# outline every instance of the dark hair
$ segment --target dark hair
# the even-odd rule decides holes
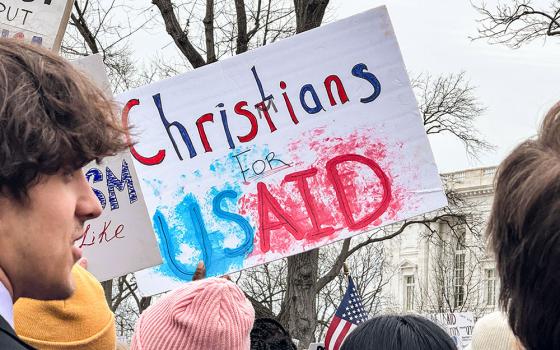
[[[501,281],[500,303],[507,311],[511,328],[528,349],[560,349],[560,153],[560,104],[556,104],[547,114],[536,138],[527,140],[518,146],[499,166],[495,182],[495,195],[488,227],[490,241],[496,257],[498,270]]]
[[[8,39],[0,39],[0,192],[21,199],[26,196],[28,188],[38,181],[42,175],[51,175],[63,170],[76,170],[93,160],[99,160],[106,156],[113,155],[127,148],[124,136],[126,131],[116,119],[115,106],[112,101],[84,75],[72,67],[72,65],[57,55],[36,45],[31,45]]]
[[[413,315],[386,315],[375,317],[361,324],[353,331],[348,336],[342,345],[341,350],[408,350],[412,349],[417,350],[457,350],[450,336],[441,328],[431,321],[425,318]]]
[[[256,319],[250,334],[251,340],[251,350],[297,350],[295,344],[293,343],[289,334],[280,323],[272,319],[266,318]]]

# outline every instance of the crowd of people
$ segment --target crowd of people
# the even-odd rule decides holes
[[[123,136],[126,131],[115,116],[113,102],[82,74],[57,55],[38,47],[2,38],[0,47],[0,349],[124,349],[147,350],[166,349],[295,350],[296,346],[283,326],[273,319],[256,319],[252,304],[237,285],[225,278],[199,279],[167,294],[143,312],[138,320],[130,345],[117,343],[113,314],[107,305],[101,284],[85,269],[76,264],[82,253],[73,245],[82,235],[84,221],[101,215],[101,207],[80,169],[86,164],[123,151],[128,147]],[[500,165],[496,177],[494,202],[488,228],[489,242],[495,254],[501,283],[500,302],[503,311],[485,316],[475,326],[470,350],[526,349],[531,350],[560,349],[560,216],[556,216],[560,211],[560,104],[556,104],[546,115],[537,136],[522,143]],[[371,318],[351,332],[342,345],[341,350],[393,349],[448,350],[456,348],[450,336],[433,322],[416,315],[385,315]]]

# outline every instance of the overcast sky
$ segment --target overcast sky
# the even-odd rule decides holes
[[[503,46],[490,45],[483,41],[472,42],[468,37],[476,35],[476,20],[479,16],[467,0],[452,1],[434,0],[413,1],[407,0],[331,0],[332,15],[339,19],[381,5],[387,5],[408,70],[413,73],[429,72],[433,75],[465,71],[468,79],[476,88],[476,95],[486,105],[487,110],[479,119],[476,125],[488,141],[497,146],[496,151],[482,155],[479,161],[468,159],[461,144],[448,137],[441,136],[429,137],[439,169],[444,172],[498,164],[509,151],[522,140],[535,134],[539,121],[556,100],[560,100],[560,39],[549,38],[546,43],[542,40],[516,50]],[[536,1],[535,4],[544,4],[545,8],[550,1]],[[487,5],[496,2],[486,0]]]
[[[435,75],[465,72],[467,78],[476,89],[476,96],[488,108],[475,125],[488,141],[496,146],[496,150],[482,155],[478,161],[467,157],[462,144],[451,137],[442,135],[429,136],[440,173],[477,167],[497,165],[514,146],[524,139],[535,134],[539,122],[547,111],[560,97],[560,38],[550,38],[545,42],[541,40],[516,50],[503,46],[492,45],[480,40],[473,42],[468,37],[476,35],[476,20],[479,16],[467,0],[330,0],[328,20],[333,21],[382,5],[387,5],[407,67],[412,74],[428,73]],[[151,33],[148,40],[156,45],[137,45],[135,55],[147,57],[158,51],[174,50],[172,41],[162,28]],[[534,0],[535,3],[547,6],[549,0]],[[486,0],[487,5],[495,4],[496,0]]]

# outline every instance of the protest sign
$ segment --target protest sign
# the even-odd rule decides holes
[[[86,221],[84,237],[77,243],[83,250],[83,255],[88,258],[88,270],[101,281],[123,275],[160,264],[161,260],[158,246],[131,156],[128,151],[122,154],[104,159],[99,165],[93,162],[84,167],[84,172],[103,208],[103,213],[98,219]],[[111,93],[101,55],[93,55],[71,62],[79,69],[92,78],[107,94]]]
[[[446,200],[397,42],[386,9],[382,7],[225,60],[190,72],[121,94],[117,98],[124,106],[122,118],[136,127],[136,144],[131,150],[157,235],[164,265],[136,273],[141,293],[148,294],[163,292],[191,279],[198,261],[205,261],[208,276],[221,275],[313,249],[385,225],[443,207]]]
[[[0,36],[3,37],[15,38],[41,45],[58,52],[72,9],[74,0],[0,0]]]
[[[443,313],[429,314],[427,317],[445,329],[452,338],[459,349],[463,349],[471,343],[472,337],[472,333],[474,326],[474,315],[470,312],[463,312],[459,313]]]

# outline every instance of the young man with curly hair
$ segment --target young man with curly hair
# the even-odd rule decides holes
[[[31,348],[18,339],[13,330],[13,304],[20,296],[41,300],[64,299],[72,295],[74,288],[71,271],[74,264],[81,256],[81,251],[73,244],[82,237],[84,221],[101,215],[101,207],[80,168],[93,160],[98,160],[126,149],[127,145],[123,136],[125,131],[117,120],[115,107],[111,100],[66,61],[55,54],[38,47],[7,39],[0,39],[0,307],[0,348],[21,349]]]

